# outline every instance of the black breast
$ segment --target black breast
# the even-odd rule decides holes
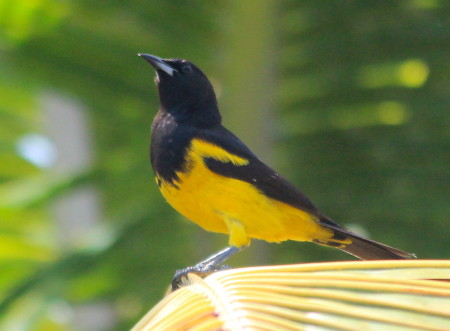
[[[193,130],[188,127],[178,123],[169,113],[163,112],[159,112],[154,119],[152,127],[152,136],[150,152],[151,162],[155,174],[164,181],[175,186],[178,179],[176,171],[183,171],[185,167],[185,158],[186,150],[189,145],[190,141],[193,136]]]

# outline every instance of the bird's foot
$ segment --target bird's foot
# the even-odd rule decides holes
[[[184,279],[187,279],[187,274],[191,273],[195,274],[203,278],[215,272],[224,270],[231,269],[231,266],[227,265],[216,265],[211,263],[207,264],[203,262],[201,262],[196,265],[185,268],[177,270],[172,281],[172,292],[179,288],[182,284]]]
[[[178,289],[182,284],[183,279],[185,279],[189,273],[193,273],[201,277],[205,277],[214,272],[228,269],[232,268],[230,266],[222,265],[225,261],[242,248],[230,246],[215,254],[202,261],[194,266],[188,267],[184,269],[177,270],[174,277],[172,281],[172,291]]]

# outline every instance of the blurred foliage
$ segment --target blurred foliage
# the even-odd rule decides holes
[[[203,68],[221,92],[232,88],[223,84],[232,77],[246,74],[241,67],[227,66],[226,57],[239,53],[242,43],[228,43],[231,33],[242,34],[239,30],[228,28],[237,8],[224,1],[114,1],[0,0],[0,258],[0,329],[66,330],[74,320],[72,309],[105,301],[115,311],[117,323],[111,329],[127,329],[160,298],[175,269],[190,264],[217,248],[207,243],[198,248],[200,230],[184,221],[164,203],[154,183],[148,160],[149,127],[158,105],[151,68],[135,55],[139,52],[149,52],[160,56],[188,58]],[[275,63],[273,94],[275,101],[276,155],[274,165],[309,195],[324,212],[341,223],[370,233],[372,238],[415,253],[422,258],[448,258],[448,241],[450,138],[449,106],[450,82],[450,3],[442,0],[350,1],[283,0],[278,2],[273,12],[274,45],[267,46]],[[47,135],[41,97],[49,91],[73,98],[86,107],[93,132],[94,164],[83,172],[61,176],[50,167],[33,165],[20,148],[22,140],[32,134]],[[101,193],[104,215],[90,236],[71,249],[62,249],[52,208],[55,202],[86,184],[95,186]],[[270,264],[352,258],[338,252],[310,244],[289,242],[271,246]],[[253,9],[245,11],[249,27],[256,25],[251,12],[260,9],[254,2],[244,2]],[[240,136],[256,137],[258,132],[243,132],[241,127]],[[259,109],[240,109],[253,114],[258,119]],[[229,106],[224,92],[219,103]],[[225,119],[234,111],[224,108]],[[226,242],[225,236],[218,236],[222,247]]]

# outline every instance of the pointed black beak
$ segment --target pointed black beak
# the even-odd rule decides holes
[[[177,71],[177,70],[173,68],[162,59],[153,55],[140,53],[137,55],[143,58],[153,66],[156,71],[160,70],[166,73],[171,76],[173,76],[173,73]]]

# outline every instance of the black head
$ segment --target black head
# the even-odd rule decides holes
[[[152,65],[156,71],[156,82],[158,89],[160,100],[160,107],[161,111],[169,112],[179,120],[202,126],[220,124],[220,118],[216,97],[211,83],[203,72],[195,65],[183,59],[164,59],[148,54],[138,54]]]

